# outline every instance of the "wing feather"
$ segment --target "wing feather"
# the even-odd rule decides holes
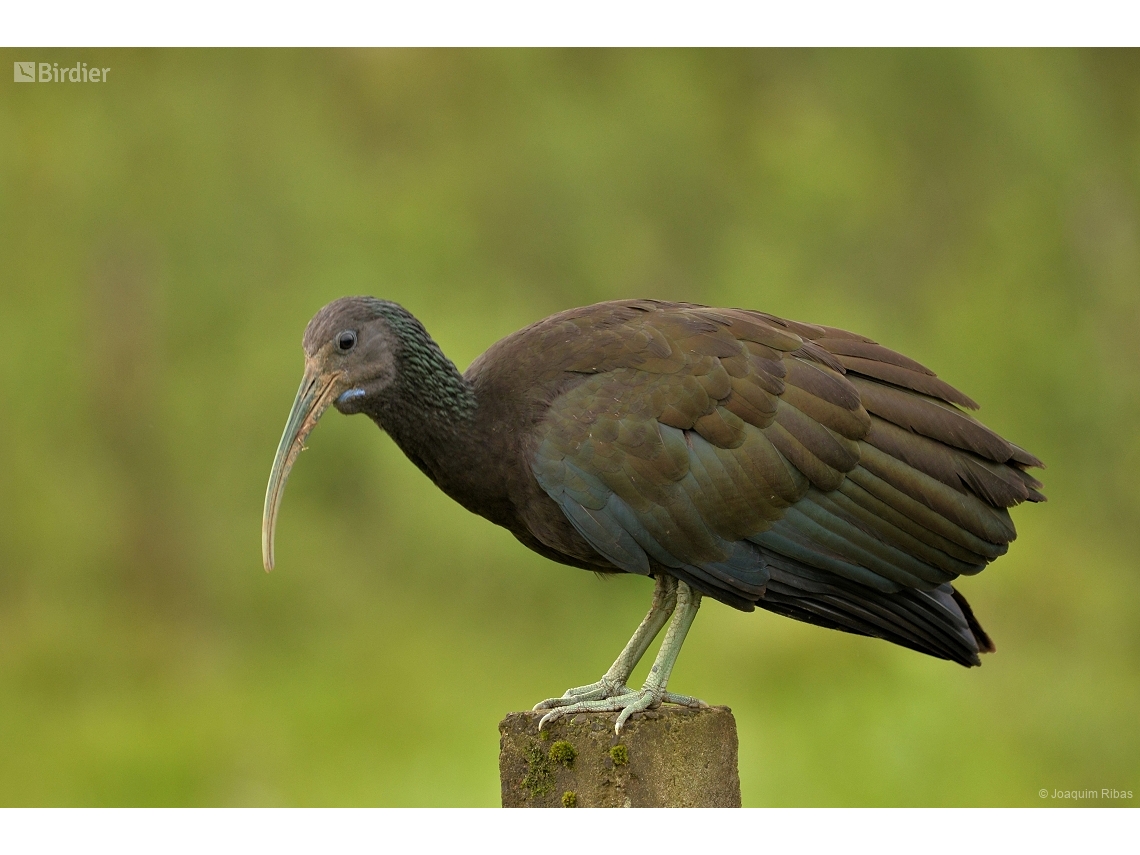
[[[978,572],[1007,549],[1016,532],[1006,509],[1023,501],[1042,501],[1041,484],[1024,470],[1041,462],[958,408],[977,405],[920,364],[861,336],[832,328],[787,321],[757,312],[645,301],[575,310],[536,336],[543,346],[566,350],[562,370],[580,378],[571,382],[549,375],[558,388],[541,423],[531,469],[542,488],[561,506],[573,528],[617,568],[639,574],[665,568],[704,592],[743,609],[758,605],[804,620],[884,638],[968,665],[993,646],[949,581]]]

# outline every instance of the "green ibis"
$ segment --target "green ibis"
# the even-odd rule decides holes
[[[813,624],[881,639],[970,667],[995,648],[952,580],[977,573],[1006,551],[1016,532],[1007,509],[1023,501],[1043,501],[1040,482],[1025,471],[1042,463],[967,414],[978,405],[917,362],[859,335],[753,311],[649,300],[614,301],[561,312],[501,339],[461,374],[414,316],[396,303],[368,297],[345,297],[320,309],[304,332],[305,372],[274,459],[264,507],[262,542],[265,569],[273,568],[275,523],[285,482],[306,438],[327,408],[368,415],[439,488],[470,511],[508,529],[523,545],[556,562],[601,573],[634,573],[655,579],[650,610],[610,669],[596,682],[539,703],[544,722],[586,710],[617,712],[617,732],[632,713],[668,702],[700,708],[703,701],[666,691],[670,673],[704,596],[748,612],[757,607]],[[642,689],[627,686],[632,671],[662,628],[666,635]]]

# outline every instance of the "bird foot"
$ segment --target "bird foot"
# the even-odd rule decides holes
[[[622,682],[603,677],[598,682],[579,687],[569,688],[562,697],[545,699],[533,707],[534,711],[544,710],[573,705],[580,702],[600,700],[626,695],[633,691]]]
[[[686,707],[702,709],[709,706],[697,698],[672,693],[656,687],[645,687],[638,691],[630,690],[627,686],[603,680],[591,685],[569,690],[562,698],[550,699],[537,704],[534,710],[549,709],[538,724],[540,731],[548,724],[564,717],[586,712],[619,712],[614,732],[620,735],[625,723],[633,713],[656,708],[663,703],[670,703]],[[591,695],[604,691],[616,692],[595,698]],[[572,696],[571,692],[582,692]],[[586,699],[585,694],[592,694]]]

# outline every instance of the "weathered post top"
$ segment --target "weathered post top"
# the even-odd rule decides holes
[[[500,772],[503,807],[741,807],[737,754],[738,745],[735,721],[728,707],[692,709],[667,705],[630,717],[619,737],[613,730],[617,713],[582,713],[552,723],[540,733],[537,725],[544,712],[514,712],[500,722]]]

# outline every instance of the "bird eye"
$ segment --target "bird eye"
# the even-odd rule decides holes
[[[353,349],[357,341],[357,336],[355,332],[350,330],[346,330],[338,334],[336,341],[337,348],[342,352],[347,352]]]

